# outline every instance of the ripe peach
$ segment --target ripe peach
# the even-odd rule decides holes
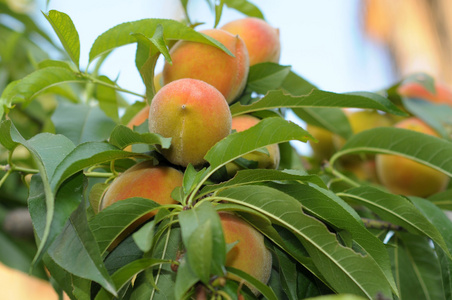
[[[256,151],[244,155],[243,158],[248,160],[257,162],[257,168],[266,169],[277,169],[279,165],[280,159],[280,155],[279,146],[276,144],[266,146],[267,153]],[[231,129],[235,130],[239,132],[243,131],[259,123],[260,119],[257,118],[251,115],[240,115],[232,118],[232,122]],[[241,167],[234,162],[231,162],[226,165],[227,172],[229,176],[233,176]]]
[[[160,149],[161,152],[171,163],[183,166],[190,164],[194,166],[198,166],[204,163],[204,156],[211,147],[230,133],[231,129],[231,114],[228,104],[222,94],[211,85],[200,80],[186,78],[174,81],[164,86],[155,96],[150,105],[149,120],[149,126],[150,132],[158,133],[163,136],[172,138],[170,149]]]
[[[281,47],[279,33],[279,29],[276,29],[263,20],[258,18],[250,17],[246,18],[235,20],[228,23],[220,28],[240,37],[245,43],[248,50],[250,61],[250,66],[264,62],[271,62],[278,63],[280,58]]]
[[[449,179],[447,175],[430,167],[401,156],[393,155],[378,154],[376,157],[376,167],[378,176],[381,182],[387,189],[393,193],[411,196],[427,197],[445,189],[449,181]],[[420,132],[431,135],[438,136],[436,132],[418,118],[412,117],[395,124],[396,128],[403,128]]]
[[[237,268],[253,276],[265,284],[268,282],[270,276],[272,264],[272,257],[270,251],[266,248],[263,235],[243,220],[232,213],[226,212],[219,212],[220,217],[226,244],[237,243],[227,254],[226,261],[226,266]],[[257,290],[251,287],[249,288],[257,295]],[[229,275],[230,278],[235,279],[239,279],[234,276]]]
[[[313,153],[313,157],[320,162],[327,160],[333,155],[335,151],[335,147],[333,141],[333,133],[327,130],[320,127],[309,124],[307,124],[307,130],[312,136],[318,140],[318,142],[308,141]]]
[[[183,78],[190,78],[202,80],[212,85],[220,91],[229,103],[233,102],[243,91],[246,83],[249,69],[249,61],[248,52],[244,43],[240,38],[220,29],[209,29],[201,32],[213,38],[223,44],[235,57],[229,55],[220,49],[213,46],[197,42],[183,41],[179,41],[171,48],[170,53],[173,64],[165,63],[163,71],[163,83],[165,84]]]
[[[404,96],[410,98],[418,98],[429,101],[433,103],[440,104],[446,104],[452,106],[452,89],[444,83],[439,81],[435,81],[435,93],[428,91],[425,87],[418,83],[414,82],[410,82],[400,85],[397,90],[400,96]]]
[[[107,189],[101,200],[100,210],[104,209],[114,203],[118,201],[133,197],[140,197],[150,199],[162,205],[178,203],[170,196],[175,187],[182,186],[183,177],[183,173],[176,169],[168,166],[154,166],[152,161],[143,161],[128,169],[117,177],[114,180]],[[157,211],[152,211],[141,218],[134,223],[110,246],[114,247],[129,234],[139,226],[144,223],[155,215]]]

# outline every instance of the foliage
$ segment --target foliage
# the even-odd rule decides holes
[[[0,3],[0,9],[24,25],[26,30],[19,32],[1,23],[0,98],[0,185],[1,189],[0,220],[2,224],[12,210],[27,206],[33,222],[35,242],[18,238],[1,228],[0,258],[2,262],[48,279],[43,266],[48,269],[55,287],[73,299],[185,299],[196,296],[203,288],[217,296],[232,299],[255,297],[245,287],[230,279],[221,285],[217,279],[231,273],[252,284],[266,299],[302,299],[331,294],[351,294],[341,299],[450,299],[452,292],[452,223],[444,214],[444,210],[452,210],[450,189],[425,199],[391,194],[380,185],[360,180],[341,171],[340,160],[350,154],[389,153],[411,158],[452,176],[450,125],[450,109],[426,102],[408,101],[396,94],[398,83],[380,92],[333,93],[320,90],[286,66],[266,62],[251,67],[246,88],[240,99],[230,107],[233,116],[248,113],[265,118],[259,124],[245,131],[232,134],[215,145],[205,157],[208,163],[204,169],[179,168],[184,174],[184,186],[173,193],[179,204],[164,207],[144,198],[129,198],[98,212],[98,204],[105,188],[112,179],[139,160],[163,161],[155,146],[170,147],[170,140],[137,127],[133,130],[124,126],[140,105],[151,101],[154,94],[153,72],[145,72],[143,66],[154,66],[161,53],[170,62],[168,49],[175,40],[187,40],[210,44],[227,51],[223,45],[193,29],[187,14],[187,24],[172,20],[146,19],[118,25],[99,36],[91,48],[89,59],[95,66],[94,71],[82,70],[80,66],[80,45],[78,33],[68,14],[54,10],[44,13],[63,47],[56,45],[27,15],[12,12],[5,3]],[[268,287],[240,270],[223,266],[227,249],[216,215],[216,211],[235,211],[263,234],[273,257],[272,275]],[[123,99],[122,93],[132,93],[97,71],[107,55],[116,48],[131,43],[137,43],[136,64],[147,90],[140,103],[130,104]],[[354,134],[341,108],[373,109],[398,118],[414,115],[424,119],[443,135],[439,138],[393,128],[378,128]],[[298,155],[289,141],[316,142],[303,127],[283,119],[290,109],[304,122],[321,127],[348,140],[327,163]],[[245,154],[275,143],[280,144],[282,167],[278,170],[245,169],[229,180],[223,176],[224,166]],[[264,18],[258,8],[246,0],[223,0],[212,4],[217,26],[225,5],[246,15]],[[109,247],[122,232],[139,218],[156,209],[160,213],[111,251]],[[38,33],[61,57],[48,58],[47,51],[31,39],[31,33]],[[146,146],[135,152],[123,150],[130,145]],[[431,81],[423,81],[424,86],[431,88]],[[187,13],[188,1],[181,1]],[[22,50],[35,55],[30,58]]]

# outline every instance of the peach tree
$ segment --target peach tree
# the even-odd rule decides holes
[[[245,64],[242,86],[235,98],[226,102],[229,119],[249,115],[260,121],[244,129],[230,129],[203,154],[201,163],[177,165],[165,155],[188,130],[194,131],[182,152],[203,142],[201,134],[211,128],[220,115],[210,115],[205,105],[200,105],[200,114],[195,118],[174,118],[174,124],[183,119],[188,123],[205,118],[211,123],[196,124],[172,137],[150,130],[151,117],[135,126],[127,126],[136,114],[150,105],[172,83],[157,88],[156,67],[159,57],[172,67],[198,57],[196,52],[176,60],[172,50],[181,42],[215,51],[231,59],[240,56],[209,34],[197,30],[187,14],[183,22],[166,19],[144,19],[117,25],[98,36],[89,53],[89,68],[80,68],[80,37],[68,14],[54,10],[43,13],[61,43],[56,43],[25,15],[9,10],[6,4],[0,4],[1,11],[24,25],[25,34],[21,35],[2,24],[0,67],[2,71],[0,106],[0,184],[1,188],[0,219],[4,224],[15,207],[27,207],[34,231],[31,244],[2,227],[0,261],[49,280],[58,292],[72,299],[307,299],[450,299],[452,295],[452,223],[444,212],[452,209],[449,180],[452,175],[452,97],[444,103],[435,103],[422,96],[403,94],[399,88],[410,84],[435,94],[435,79],[425,74],[413,74],[378,92],[335,93],[319,89],[276,58]],[[153,166],[167,166],[183,174],[179,183],[168,192],[172,202],[168,204],[134,193],[107,206],[101,202],[114,181],[141,162]],[[375,155],[395,155],[429,167],[444,178],[444,184],[427,195],[412,193],[398,194],[383,184],[375,162]],[[128,44],[136,44],[135,63],[146,91],[141,95],[121,86],[100,72],[102,64],[113,50]],[[250,2],[226,0],[213,5],[215,28],[220,22],[223,9],[235,9],[248,18],[264,19],[262,12]],[[224,214],[236,218],[261,239],[260,249],[251,248],[253,236],[228,236],[229,227],[224,224]],[[388,126],[359,123],[356,130],[349,117],[350,108],[392,120]],[[432,135],[391,125],[408,118],[417,118],[429,125],[436,134]],[[230,263],[234,249],[251,253],[247,261],[256,265],[249,270]],[[41,35],[58,55],[53,57],[31,40],[31,34]],[[186,76],[217,68],[215,58],[210,64],[196,62]],[[314,150],[312,155],[299,155],[291,141],[309,142]],[[276,146],[278,161],[265,167],[259,165],[259,158],[272,155],[269,146]],[[290,110],[312,130],[285,119]],[[261,278],[253,271],[269,262],[268,276]],[[340,142],[329,142],[313,132],[318,129]],[[162,186],[150,180],[141,184],[154,191]],[[128,182],[124,188],[132,192],[139,187]],[[164,120],[172,118],[169,112],[158,116]],[[132,103],[125,98],[127,94],[139,99]],[[323,153],[315,144],[329,148]],[[411,179],[405,176],[401,181],[408,184]],[[412,171],[411,176],[428,176]],[[187,13],[188,1],[181,1]],[[270,254],[259,257],[257,250]],[[235,163],[234,173],[227,168]],[[218,79],[218,74],[206,79]]]

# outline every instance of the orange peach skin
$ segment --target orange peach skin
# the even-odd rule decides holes
[[[230,133],[231,129],[231,113],[228,104],[222,94],[211,85],[199,80],[186,78],[172,82],[164,86],[155,96],[150,105],[149,122],[149,128],[150,132],[157,133],[165,137],[172,137],[170,149],[160,149],[161,152],[170,163],[186,167],[189,163],[196,167],[205,163],[204,156],[211,147]]]
[[[249,69],[249,61],[248,52],[244,43],[240,38],[222,30],[215,29],[201,31],[201,32],[217,40],[230,50],[235,57],[229,55],[223,51],[213,46],[201,43],[186,41],[179,41],[171,48],[170,53],[173,64],[165,63],[163,71],[163,83],[165,84],[183,78],[190,78],[202,80],[212,85],[220,91],[224,96],[228,103],[232,103],[243,91],[246,83]]]
[[[102,199],[100,206],[100,210],[104,209],[114,203],[132,197],[140,197],[150,199],[162,205],[178,203],[171,197],[172,191],[177,187],[182,186],[183,177],[183,173],[174,168],[166,166],[154,166],[151,161],[143,161],[128,169],[117,177],[111,184],[106,191]],[[113,243],[112,247],[115,246],[140,225],[147,221],[155,215],[158,211],[152,211],[139,219],[133,224]]]
[[[446,104],[452,106],[452,89],[442,82],[436,81],[435,84],[435,94],[429,91],[419,83],[412,82],[400,85],[397,90],[400,95],[410,98],[418,98],[429,101],[433,103],[440,104]]]
[[[270,62],[278,63],[280,58],[281,47],[279,34],[279,30],[274,28],[262,19],[249,17],[232,21],[226,24],[220,28],[240,37],[245,43],[248,51],[250,62],[250,66],[257,64],[257,63]]]
[[[376,168],[379,179],[384,186],[392,193],[412,196],[427,197],[433,194],[441,191],[445,189],[449,181],[448,176],[430,167],[401,156],[378,154],[376,157]],[[438,136],[436,132],[419,119],[412,117],[396,124],[395,127],[409,129],[431,135]]]
[[[270,276],[272,265],[272,257],[270,251],[266,248],[263,235],[239,217],[231,213],[225,212],[221,212],[219,213],[226,244],[237,243],[227,254],[226,261],[226,266],[230,266],[241,270],[253,276],[265,284],[267,284]],[[257,290],[251,287],[249,288],[257,295]],[[238,280],[236,277],[229,275],[230,278]]]
[[[243,158],[252,161],[256,161],[258,164],[257,168],[266,169],[277,169],[279,165],[280,159],[280,154],[279,147],[277,144],[267,145],[266,147],[268,154],[261,152],[255,151],[244,155]],[[246,130],[255,125],[261,120],[251,115],[240,115],[232,118],[232,123],[231,128],[239,132]],[[228,171],[229,176],[233,176],[241,167],[233,162],[226,164],[227,173]]]

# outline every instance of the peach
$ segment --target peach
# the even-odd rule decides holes
[[[270,62],[278,63],[280,58],[281,47],[279,34],[279,30],[274,28],[263,20],[258,18],[249,17],[247,18],[237,19],[226,24],[220,28],[242,38],[247,48],[250,62],[250,66],[257,64],[257,63]]]
[[[409,98],[417,98],[432,102],[438,104],[446,104],[452,106],[452,89],[444,83],[439,81],[435,81],[435,93],[430,92],[423,86],[419,83],[415,82],[410,82],[403,84],[398,87],[397,92],[402,96]]]
[[[147,120],[149,115],[149,111],[150,107],[147,105],[139,111],[128,123],[127,126],[128,127],[133,130],[134,126],[138,126],[142,124]]]
[[[320,127],[309,124],[307,124],[307,130],[312,136],[318,140],[318,142],[308,141],[313,153],[313,157],[320,162],[327,160],[333,155],[335,151],[335,147],[333,141],[333,133],[327,130]]]
[[[171,163],[185,167],[189,165],[198,166],[205,163],[204,157],[208,150],[219,141],[230,134],[232,117],[229,106],[224,97],[220,92],[211,85],[200,80],[185,78],[170,83],[164,86],[155,96],[150,105],[149,120],[149,128],[150,132],[157,133],[165,137],[172,137],[170,149],[159,149],[164,157]]]
[[[226,99],[228,103],[232,103],[243,91],[246,83],[249,69],[249,59],[247,50],[244,42],[240,38],[220,29],[209,29],[201,32],[213,38],[223,44],[234,56],[229,55],[220,49],[213,46],[201,43],[188,41],[179,41],[171,48],[170,53],[173,64],[165,63],[162,76],[164,84],[183,78],[190,78],[202,80],[212,85],[220,91]]]
[[[133,197],[140,197],[150,199],[162,205],[178,203],[171,197],[172,191],[177,187],[182,186],[183,177],[183,173],[176,169],[168,166],[154,166],[152,161],[143,161],[131,167],[114,179],[106,191],[102,198],[100,206],[100,210],[104,209],[114,203],[118,201]],[[144,223],[155,215],[157,211],[152,211],[141,218],[134,223],[110,246],[114,247],[129,234],[139,226]]]
[[[246,222],[233,213],[225,212],[219,212],[220,218],[226,243],[229,244],[236,243],[232,249],[227,253],[226,260],[226,266],[237,268],[251,275],[265,284],[267,284],[271,273],[272,263],[272,257],[270,251],[266,248],[263,235]],[[229,275],[227,276],[232,279],[239,280],[235,276]],[[256,294],[258,293],[256,289],[252,287],[249,288]]]
[[[384,186],[392,193],[412,196],[427,197],[445,189],[449,181],[449,177],[443,173],[430,167],[401,156],[395,155],[378,154],[376,157],[376,168],[379,179]],[[411,117],[396,124],[395,127],[399,128],[403,128],[420,132],[431,135],[438,136],[438,134],[421,120],[415,117]]]
[[[248,160],[257,162],[257,168],[266,169],[277,169],[279,165],[280,159],[280,154],[279,147],[276,143],[265,147],[269,154],[263,152],[255,151],[244,155],[243,158]],[[259,123],[260,119],[257,118],[251,115],[240,115],[232,118],[232,122],[231,129],[235,130],[239,132],[243,131]],[[231,162],[226,165],[227,172],[229,176],[233,176],[241,167],[234,162]]]

